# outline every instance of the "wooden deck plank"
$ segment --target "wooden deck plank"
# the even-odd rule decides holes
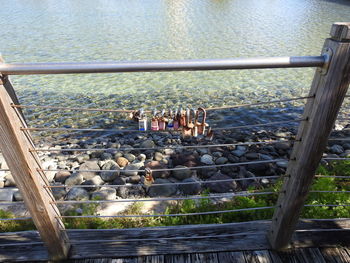
[[[225,262],[230,263],[242,263],[246,262],[245,257],[243,252],[219,252],[218,255],[219,262],[221,263]]]
[[[245,259],[247,263],[271,263],[273,262],[268,251],[269,250],[261,250],[259,251],[245,251],[244,253]]]

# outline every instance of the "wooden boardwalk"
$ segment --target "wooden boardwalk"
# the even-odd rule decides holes
[[[168,227],[121,229],[66,230],[72,246],[68,256],[71,262],[204,262],[350,262],[349,248],[350,244],[350,220],[300,220],[297,228],[289,245],[290,250],[283,252],[277,252],[273,251],[267,239],[267,233],[272,225],[270,220],[256,221],[215,225],[193,225]],[[24,231],[15,233],[0,233],[0,261],[20,261],[24,262],[33,261],[49,261],[49,255],[37,231]]]
[[[346,263],[350,262],[350,249],[345,247],[341,247],[339,248],[310,248],[289,250],[284,252],[277,252],[269,250],[247,251],[226,252],[212,253],[181,254],[179,255],[165,255],[149,256],[125,258],[108,258],[94,259],[72,260],[67,262],[82,263],[199,263],[203,262],[218,263],[296,263]]]

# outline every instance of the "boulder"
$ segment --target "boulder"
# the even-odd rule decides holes
[[[143,141],[140,145],[140,148],[153,148],[155,147],[155,143],[151,140],[147,140]]]
[[[79,173],[75,173],[73,174],[65,180],[65,184],[68,186],[77,185],[79,185],[84,181],[83,176],[83,175]]]
[[[228,159],[225,157],[220,157],[215,160],[215,164],[219,165],[224,164],[228,162]]]
[[[90,179],[83,182],[82,185],[103,185],[105,183],[102,179],[101,176],[97,175],[96,176]],[[100,188],[98,187],[85,187],[84,189],[88,190],[86,191],[92,191],[97,190]]]
[[[223,181],[225,182],[220,182],[206,183],[205,185],[211,192],[224,193],[234,191],[237,187],[237,183],[234,181]],[[219,172],[218,172],[208,179],[211,181],[222,180],[233,180],[230,177]]]
[[[154,185],[150,186],[148,190],[148,194],[150,197],[163,196],[168,197],[173,195],[176,194],[177,190],[177,185],[172,183],[170,180],[158,178],[158,179],[155,180],[154,184],[166,184],[164,185]]]
[[[196,195],[200,193],[201,191],[201,185],[196,179],[192,178],[188,178],[184,180],[180,183],[191,183],[189,184],[180,184],[179,186],[180,192],[181,190],[183,194],[188,195]]]
[[[93,200],[115,200],[116,198],[116,190],[115,188],[107,187],[102,187],[102,188],[92,193],[91,198]]]
[[[100,174],[101,178],[106,182],[110,182],[117,178],[119,176],[120,172],[119,173],[120,168],[118,164],[115,162],[110,160],[103,165],[102,170],[103,170]],[[114,171],[103,171],[105,170],[116,170]]]
[[[98,165],[98,161],[94,160],[95,161],[88,161],[84,163],[79,166],[79,171],[86,170],[100,170],[100,166]],[[81,174],[85,180],[86,180],[90,179],[98,174],[99,173],[95,172],[90,171],[88,172],[79,172],[79,174]]]
[[[179,165],[174,168],[178,169],[182,169],[180,170],[173,170],[172,172],[172,176],[179,180],[183,180],[187,178],[191,177],[191,175],[192,171],[185,166]]]
[[[74,187],[72,188],[71,188],[67,194],[67,200],[71,200],[82,201],[89,200],[89,196],[88,192],[84,189],[82,188]]]

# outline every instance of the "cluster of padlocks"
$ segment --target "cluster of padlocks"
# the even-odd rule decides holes
[[[206,112],[204,108],[201,107],[197,109],[190,109],[182,110],[181,108],[177,110],[164,110],[160,111],[154,110],[152,114],[151,121],[150,130],[155,131],[170,130],[181,131],[184,137],[189,137],[191,136],[196,137],[200,135],[204,136],[211,140],[213,137],[213,132],[211,128],[206,121]],[[144,131],[148,130],[148,119],[146,114],[143,109],[135,111],[131,113],[131,118],[139,123],[139,131]]]

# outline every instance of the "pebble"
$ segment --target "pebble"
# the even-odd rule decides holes
[[[67,171],[61,170],[63,171],[58,171],[55,176],[54,178],[56,182],[64,183],[66,179],[70,176],[71,176],[71,173],[68,171]]]
[[[100,155],[100,159],[103,161],[110,160],[113,158],[112,154],[107,152],[105,152]]]
[[[144,161],[146,160],[146,155],[145,154],[141,154],[138,156],[138,160],[143,162]]]
[[[125,155],[124,153],[124,157],[130,162],[136,161],[134,160],[136,159],[135,155],[134,155],[130,153],[126,153]]]
[[[127,159],[123,157],[118,157],[116,160],[117,163],[120,167],[124,167],[128,165],[129,163],[128,159]]]
[[[330,148],[330,152],[336,154],[340,154],[344,152],[344,150],[342,146],[336,144],[334,145]]]
[[[163,158],[163,154],[159,152],[155,152],[154,156],[154,160],[157,161],[161,161]]]
[[[102,179],[101,176],[97,175],[96,176],[90,179],[83,182],[82,184],[85,185],[103,185],[105,183]],[[98,187],[85,187],[87,188],[83,188],[86,189],[87,191],[91,191],[99,189]]]
[[[251,152],[246,154],[245,153],[245,157],[250,160],[254,160],[259,159],[260,155],[259,153]]]
[[[123,172],[123,175],[128,176],[134,176],[138,175],[138,171],[136,170],[139,170],[143,165],[143,163],[139,163],[141,164],[130,164],[124,168],[125,172]]]
[[[231,152],[234,156],[239,157],[243,156],[246,152],[244,149],[244,151],[240,150],[233,150],[235,151],[231,151]]]
[[[203,164],[212,165],[214,164],[213,157],[211,155],[207,154],[203,155],[200,159],[200,160]]]
[[[183,180],[187,178],[191,177],[192,171],[185,166],[179,165],[174,168],[179,168],[182,170],[173,170],[172,172],[172,176],[179,180]]]
[[[220,157],[215,160],[215,164],[219,165],[224,164],[228,162],[228,159],[225,157]]]
[[[287,168],[288,166],[288,162],[286,161],[279,161],[281,162],[277,162],[276,165],[281,168]]]
[[[90,158],[91,157],[87,154],[79,154],[81,155],[76,156],[75,160],[80,164],[84,162],[89,160]]]
[[[155,147],[155,143],[151,140],[147,140],[143,141],[140,145],[141,148],[153,148]]]
[[[136,184],[140,182],[141,180],[141,176],[139,175],[134,175],[129,177],[128,176],[127,182],[129,183]]]
[[[275,148],[279,150],[283,150],[285,151],[291,148],[291,146],[290,142],[277,142],[279,143],[275,143],[274,146]]]

